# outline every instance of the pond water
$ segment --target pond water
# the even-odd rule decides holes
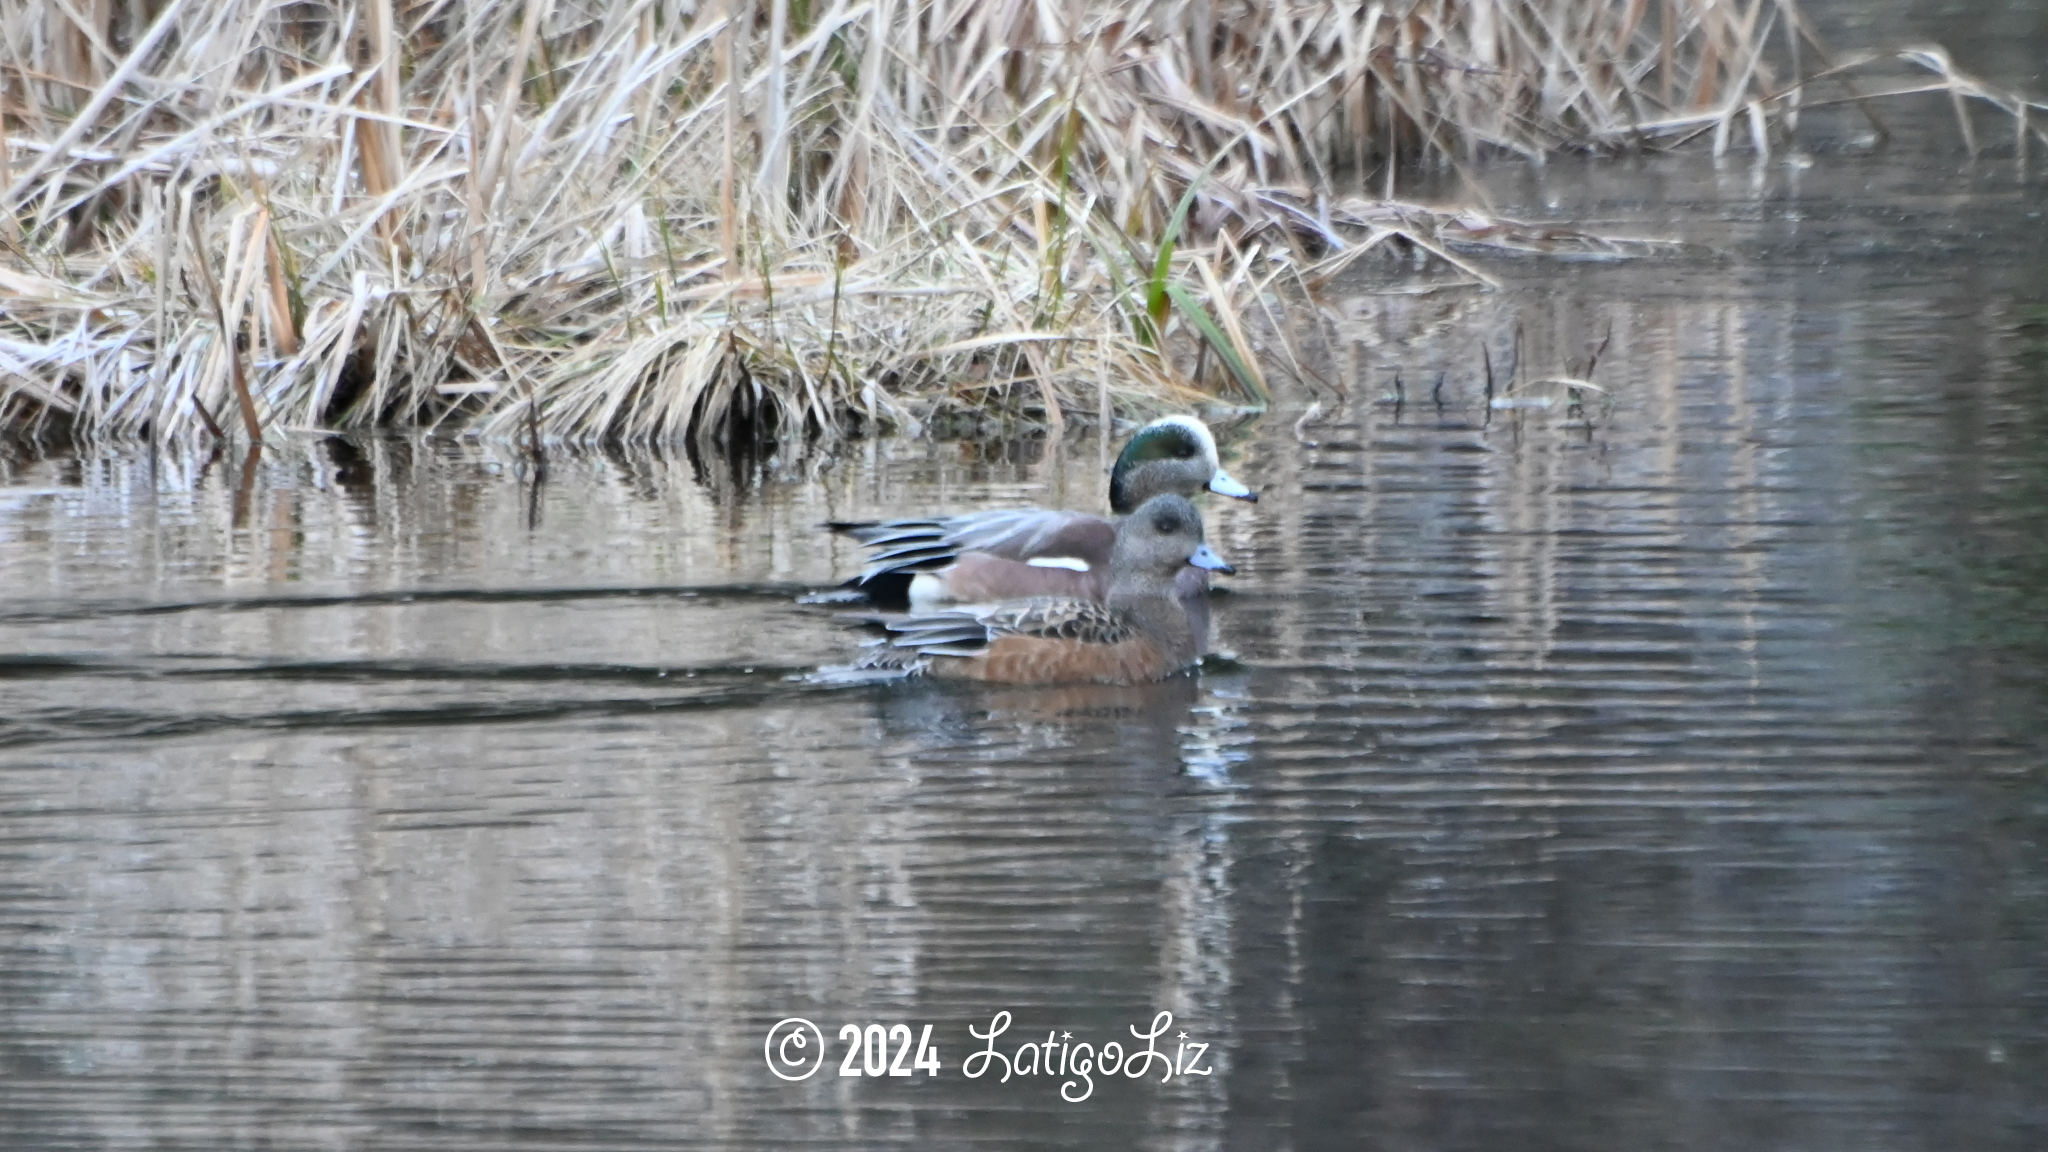
[[[0,1144],[9,1149],[994,1147],[1556,1149],[2036,1149],[2048,1144],[2048,239],[2043,178],[1925,141],[1871,156],[1850,148],[1763,164],[1690,158],[1489,173],[1499,209],[1690,245],[1627,264],[1491,261],[1504,289],[1333,298],[1323,384],[1288,383],[1273,413],[1228,430],[1230,465],[1264,500],[1207,507],[1211,540],[1240,567],[1216,611],[1222,658],[1194,677],[1126,690],[823,687],[794,678],[853,649],[831,606],[797,601],[859,566],[820,521],[1016,503],[1104,504],[1103,444],[874,442],[699,471],[680,455],[552,452],[542,476],[515,446],[396,439],[278,438],[255,463],[144,449],[0,454]],[[938,1075],[841,1076],[842,1025],[905,1025],[938,1049]],[[1078,1043],[1142,1048],[1161,1011],[1171,1071],[1077,1079]],[[830,1058],[806,1081],[770,1074],[769,1030],[791,1016],[817,1024]],[[964,1075],[1000,1012],[999,1053],[1052,1041],[1066,1074]],[[1607,341],[1578,405],[1534,378],[1576,371]]]

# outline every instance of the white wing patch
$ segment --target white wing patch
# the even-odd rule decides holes
[[[1037,556],[1029,559],[1026,563],[1031,567],[1065,569],[1085,573],[1091,571],[1091,566],[1087,561],[1076,557],[1056,556]]]

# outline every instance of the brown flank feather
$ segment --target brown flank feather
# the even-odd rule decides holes
[[[1163,679],[1191,663],[1192,652],[1178,657],[1145,636],[1113,644],[1092,644],[1033,636],[1012,635],[998,637],[990,643],[987,655],[976,659],[935,661],[932,673],[946,678],[1008,684],[1049,684],[1083,682],[1128,684]]]

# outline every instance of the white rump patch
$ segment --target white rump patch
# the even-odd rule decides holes
[[[1031,557],[1026,563],[1032,567],[1065,569],[1085,573],[1091,571],[1091,565],[1086,561],[1077,557],[1055,556]]]
[[[946,603],[951,600],[943,580],[929,573],[919,573],[911,580],[907,593],[907,597],[913,608],[922,611],[934,605]]]

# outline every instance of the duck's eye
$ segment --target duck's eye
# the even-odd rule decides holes
[[[1154,530],[1162,535],[1172,535],[1178,533],[1181,529],[1179,518],[1171,513],[1162,513],[1154,517]]]
[[[1198,453],[1194,445],[1183,442],[1174,446],[1173,453],[1177,458],[1191,458]]]

